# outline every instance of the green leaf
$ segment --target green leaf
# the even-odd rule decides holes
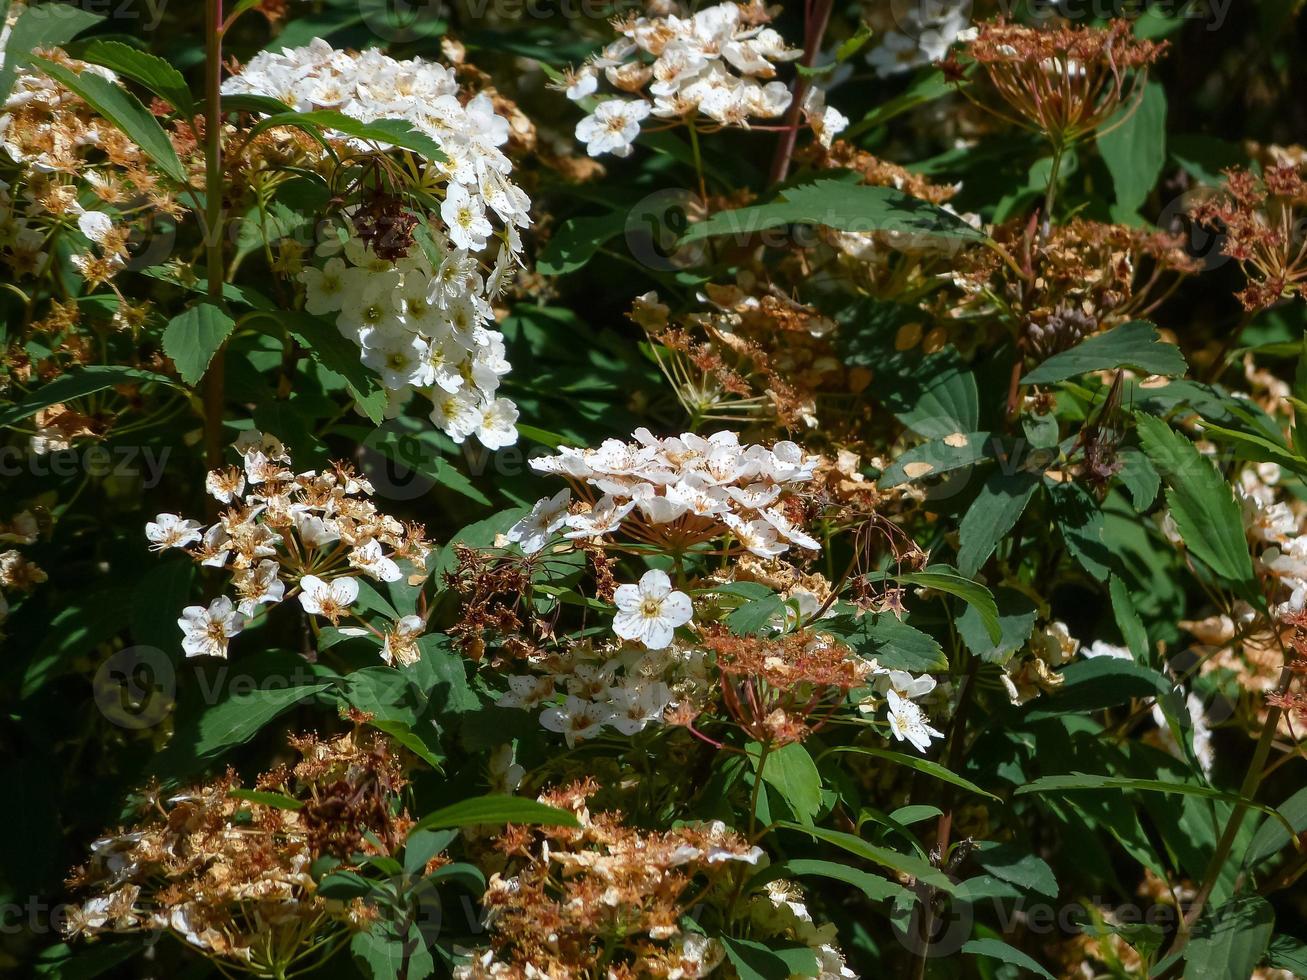
[[[75,369],[41,387],[21,401],[0,410],[0,427],[9,426],[32,416],[44,408],[117,386],[144,383],[174,384],[172,379],[164,375],[120,365],[92,365],[81,369]]]
[[[909,875],[926,884],[952,894],[955,888],[953,882],[941,871],[922,858],[897,852],[868,842],[855,835],[818,826],[805,826],[780,820],[777,825],[805,833],[878,865]]]
[[[942,71],[931,69],[915,78],[902,93],[878,105],[842,134],[842,138],[851,141],[859,135],[884,124],[897,116],[956,91],[955,86],[947,80]]]
[[[1098,502],[1080,484],[1073,482],[1049,482],[1048,488],[1054,519],[1068,551],[1090,575],[1104,581],[1112,571],[1113,556],[1104,543],[1105,521]]]
[[[161,126],[136,97],[111,81],[91,72],[77,73],[60,64],[38,57],[32,61],[44,73],[80,97],[99,114],[118,128],[142,149],[166,175],[179,184],[187,185],[187,174],[171,142]]]
[[[1097,140],[1099,152],[1113,178],[1117,207],[1114,211],[1121,216],[1135,214],[1147,199],[1154,186],[1166,160],[1166,129],[1167,99],[1161,82],[1149,81],[1136,108],[1126,107],[1106,123]]]
[[[989,450],[990,432],[972,432],[968,433],[950,433],[943,437],[931,439],[901,453],[882,474],[877,482],[878,488],[889,489],[914,480],[929,478],[976,465],[990,458]]]
[[[1243,859],[1244,868],[1252,868],[1275,854],[1290,843],[1292,838],[1283,825],[1275,821],[1267,820],[1258,828],[1249,845]],[[1297,833],[1307,830],[1307,787],[1297,791],[1276,807]]]
[[[82,32],[102,22],[102,16],[84,10],[74,4],[52,3],[34,3],[23,6],[10,32],[0,62],[0,105],[8,100],[18,69],[31,61],[32,53],[38,49],[61,46]],[[6,2],[4,15],[11,13]]]
[[[356,933],[350,943],[350,951],[361,972],[372,980],[422,980],[434,972],[435,966],[428,942],[418,925],[405,917],[398,923],[385,920],[374,922],[368,931]],[[402,936],[396,929],[404,929]]]
[[[708,219],[692,226],[680,240],[685,244],[711,237],[729,235],[745,241],[762,231],[791,224],[814,224],[850,232],[895,231],[908,238],[943,239],[958,242],[984,241],[985,236],[957,216],[934,205],[891,188],[848,183],[832,179],[823,179],[811,183],[785,189],[776,200],[765,204],[719,212]]]
[[[233,789],[227,794],[232,798],[285,810],[297,810],[303,808],[304,803],[292,797],[273,792],[239,789]]]
[[[775,788],[798,818],[805,824],[809,823],[821,809],[822,797],[822,785],[821,776],[811,756],[801,743],[793,742],[768,753],[763,766],[762,777],[765,783]],[[749,752],[751,763],[756,771],[759,761],[756,745]]]
[[[988,842],[980,846],[974,858],[975,862],[989,874],[1027,890],[1035,892],[1052,899],[1058,896],[1059,888],[1053,871],[1045,861],[1014,844],[995,844]]]
[[[1001,798],[985,790],[944,766],[927,759],[890,750],[864,746],[836,746],[827,750],[828,754],[851,753],[879,758],[930,776],[973,793],[1001,802]]]
[[[1109,582],[1109,592],[1115,619],[1129,649],[1138,663],[1147,663],[1149,659],[1150,645],[1147,633],[1127,588],[1123,580],[1114,575]]]
[[[463,800],[427,815],[413,827],[418,830],[505,823],[573,827],[580,826],[574,814],[525,798],[497,794]]]
[[[919,673],[946,670],[948,663],[941,646],[934,638],[888,613],[868,613],[857,616],[843,615],[822,621],[822,628],[842,638],[857,652],[865,658],[877,660],[882,667]]]
[[[1241,587],[1250,596],[1255,589],[1252,563],[1244,533],[1241,510],[1231,490],[1210,462],[1186,439],[1161,420],[1149,415],[1137,414],[1136,419],[1142,448],[1167,483],[1167,501],[1182,539],[1191,552],[1219,576]]]
[[[85,61],[105,67],[120,75],[133,79],[167,102],[182,114],[190,116],[196,112],[190,90],[180,72],[168,61],[121,42],[106,40],[92,40],[79,50],[79,57]]]
[[[1032,972],[1049,980],[1056,980],[1055,976],[1027,954],[998,939],[992,938],[979,938],[966,941],[962,948],[962,952],[994,959]]]
[[[1288,971],[1297,977],[1307,977],[1307,943],[1286,935],[1275,935],[1267,948],[1266,962],[1267,966]]]
[[[732,611],[726,618],[726,624],[733,633],[741,636],[757,634],[778,616],[783,619],[786,607],[782,597],[768,590],[767,594],[758,598],[748,600]]]
[[[1260,896],[1246,894],[1234,898],[1217,908],[1210,908],[1199,918],[1185,951],[1185,980],[1245,980],[1251,976],[1267,951],[1274,929],[1275,914],[1270,904]]]
[[[985,585],[959,574],[947,565],[929,567],[921,572],[903,574],[896,577],[896,581],[903,584],[916,585],[955,596],[962,599],[976,612],[991,642],[997,644],[1002,638],[997,606],[993,595]]]
[[[819,963],[816,953],[807,946],[772,947],[756,941],[721,936],[720,940],[730,961],[741,980],[788,980],[792,977],[813,977],[819,973]]]
[[[448,159],[436,141],[415,129],[410,122],[400,119],[382,119],[364,122],[335,110],[315,110],[307,112],[285,112],[263,119],[249,131],[247,139],[252,139],[263,131],[284,126],[294,127],[324,138],[327,132],[334,132],[378,144],[388,144],[415,151],[430,161],[440,162]]]
[[[1181,783],[1150,779],[1073,772],[1066,775],[1053,775],[1041,777],[1016,789],[1015,795],[1103,790],[1152,792],[1199,797],[1252,808],[1269,815],[1292,830],[1284,816],[1275,809],[1240,796],[1195,783]]]
[[[977,383],[974,374],[962,365],[955,351],[945,348],[903,369],[880,373],[875,377],[874,391],[877,398],[889,408],[902,423],[918,436],[927,439],[956,439],[959,435],[975,431],[979,423],[979,400]]]
[[[331,684],[325,683],[253,690],[245,693],[236,693],[203,712],[198,718],[193,738],[186,749],[195,759],[211,759],[232,747],[248,741],[265,726],[290,709],[312,695],[328,690]]]
[[[814,859],[792,859],[774,863],[763,869],[747,882],[744,890],[746,894],[762,887],[769,882],[782,878],[816,876],[843,882],[856,888],[872,901],[911,899],[911,893],[903,886],[879,876],[839,863]]]
[[[332,324],[306,313],[285,313],[278,316],[290,334],[326,369],[344,382],[358,405],[375,425],[380,425],[383,420],[387,397],[376,376],[361,363],[361,351],[343,336]]]
[[[975,575],[994,552],[999,542],[1012,530],[1041,481],[1037,474],[1023,471],[1008,473],[998,470],[990,475],[963,517],[959,527],[959,547],[956,564],[963,575]]]
[[[201,303],[172,318],[165,329],[162,338],[164,351],[173,361],[183,382],[193,386],[201,380],[213,358],[233,331],[235,324],[232,318],[215,305],[208,303]]]
[[[555,276],[565,275],[583,268],[607,242],[625,230],[628,215],[627,211],[612,211],[603,215],[571,218],[562,224],[541,251],[536,262],[536,270],[544,275]]]
[[[1126,367],[1148,374],[1171,376],[1184,375],[1187,365],[1178,347],[1162,340],[1156,327],[1147,321],[1134,320],[1090,337],[1073,347],[1049,358],[1021,378],[1021,384],[1049,384],[1090,372]]]
[[[1001,638],[993,642],[976,609],[969,605],[956,620],[957,629],[967,647],[975,654],[987,662],[1003,663],[1011,654],[1023,647],[1032,633],[1037,616],[1037,607],[1030,597],[1017,589],[999,586],[994,592]]]

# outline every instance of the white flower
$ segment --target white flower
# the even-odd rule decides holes
[[[177,622],[184,634],[182,647],[187,656],[209,656],[226,658],[229,638],[242,632],[247,617],[235,609],[230,598],[223,596],[214,599],[207,608],[199,605],[186,607]]]
[[[886,693],[889,709],[889,718],[890,730],[897,740],[909,742],[921,752],[927,752],[931,738],[942,738],[943,734],[929,725],[921,708],[913,702],[902,697],[891,688]]]
[[[262,559],[257,566],[238,569],[233,576],[234,585],[241,598],[238,608],[241,614],[251,618],[260,604],[274,604],[281,601],[284,596],[285,584],[279,577],[280,568],[277,562],[267,559]]]
[[[426,622],[421,616],[409,615],[399,619],[392,630],[385,633],[381,655],[383,661],[392,666],[404,666],[416,662],[419,657],[417,641],[426,628]]]
[[[620,157],[628,156],[632,149],[632,143],[640,131],[640,121],[649,116],[649,105],[642,100],[628,101],[613,98],[599,104],[591,115],[579,121],[575,130],[576,139],[586,144],[588,156],[594,157],[607,153]]]
[[[1098,658],[1103,657],[1128,661],[1133,661],[1133,654],[1125,647],[1107,643],[1101,640],[1094,640],[1088,648],[1083,648],[1081,652],[1085,658]]]
[[[525,768],[514,760],[514,748],[512,743],[504,743],[492,751],[488,764],[488,774],[491,791],[497,793],[510,794],[516,791],[525,775]]]
[[[552,676],[511,675],[507,677],[509,691],[500,696],[496,702],[496,706],[526,709],[533,709],[553,696],[555,692],[555,682]]]
[[[566,97],[572,101],[578,101],[596,92],[598,81],[597,74],[592,66],[584,66],[572,76],[565,90]]]
[[[306,612],[315,615],[321,615],[336,624],[358,597],[359,587],[357,580],[352,577],[339,577],[328,582],[314,575],[306,575],[300,581],[301,593],[299,597],[302,606]]]
[[[924,674],[914,678],[909,672],[895,669],[889,669],[877,667],[874,672],[873,686],[877,692],[883,695],[891,691],[903,699],[916,700],[932,692],[935,688],[937,683],[934,677]]]
[[[477,438],[487,448],[493,450],[516,444],[518,436],[516,424],[519,414],[516,404],[508,399],[498,398],[481,407],[479,424],[475,431]]]
[[[633,687],[610,688],[608,706],[611,714],[609,724],[623,734],[630,736],[642,731],[650,722],[661,721],[665,711],[672,698],[670,690],[664,682],[643,683]]]
[[[615,590],[614,598],[619,611],[614,619],[613,630],[622,639],[638,640],[651,649],[663,649],[670,645],[676,628],[690,622],[694,613],[690,597],[682,592],[672,590],[670,580],[666,573],[659,570],[650,570],[643,575],[637,585],[623,584]]]
[[[403,578],[403,574],[397,563],[383,553],[380,542],[374,539],[352,550],[348,557],[349,563],[374,579],[383,582],[395,582]]]
[[[361,361],[380,375],[383,385],[388,388],[397,389],[410,385],[423,385],[431,382],[431,368],[428,361],[429,345],[416,334],[382,329],[370,329],[362,332],[360,336],[363,346]]]
[[[78,218],[78,228],[90,240],[98,244],[103,244],[104,240],[113,229],[114,221],[108,214],[98,211],[84,211]]]
[[[551,536],[564,526],[569,513],[571,494],[570,488],[564,488],[552,497],[543,498],[536,502],[530,513],[517,522],[506,534],[508,541],[519,544],[524,553],[532,554],[541,550]]]
[[[301,540],[307,548],[315,549],[339,540],[340,534],[339,529],[334,521],[314,515],[298,512],[294,515],[297,530]]]
[[[171,548],[179,548],[198,542],[202,539],[201,524],[194,520],[185,520],[176,515],[163,513],[158,515],[154,522],[146,523],[146,534],[151,544],[151,550],[159,551]]]
[[[464,186],[452,182],[448,187],[445,200],[441,203],[441,217],[447,226],[450,238],[456,247],[474,252],[485,247],[486,238],[494,230],[485,216],[484,208],[479,198],[473,198]]]
[[[609,719],[609,711],[605,706],[592,702],[588,702],[574,696],[568,696],[563,706],[546,709],[540,716],[540,724],[547,730],[564,734],[567,745],[572,748],[578,740],[584,740],[596,736]]]

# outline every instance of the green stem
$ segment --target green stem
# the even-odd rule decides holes
[[[1269,710],[1251,762],[1239,791],[1240,801],[1235,807],[1204,872],[1202,884],[1189,909],[1181,922],[1168,956],[1175,956],[1183,951],[1190,937],[1193,925],[1200,916],[1216,885],[1248,810],[1247,803],[1254,800],[1264,774],[1264,769],[1283,710],[1273,705]],[[1293,679],[1292,669],[1284,667],[1276,691],[1282,695]]]
[[[688,123],[689,138],[701,199],[706,209],[708,198],[702,156],[695,120],[691,118]]]
[[[761,788],[764,782],[764,770],[771,748],[770,742],[763,742],[761,746],[757,770],[751,796],[749,812],[748,836],[752,839],[756,828],[757,807]]]
[[[1052,222],[1052,215],[1061,163],[1065,150],[1064,145],[1060,137],[1054,142],[1048,181],[1044,200],[1043,213],[1041,222],[1042,238],[1047,239]]]

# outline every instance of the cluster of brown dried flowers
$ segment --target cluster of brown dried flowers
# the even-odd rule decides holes
[[[134,823],[92,843],[90,861],[75,871],[68,884],[86,897],[71,909],[65,929],[72,936],[94,937],[109,933],[166,931],[227,969],[270,978],[310,969],[332,957],[353,930],[366,925],[374,914],[362,902],[344,904],[319,897],[309,867],[322,856],[348,862],[361,854],[389,853],[400,845],[412,824],[403,805],[405,766],[382,736],[354,731],[328,741],[309,734],[290,740],[303,759],[293,766],[281,766],[258,778],[253,794],[243,790],[233,770],[216,780],[168,795],[155,786],[145,792]]]
[[[751,739],[776,747],[799,741],[821,728],[843,704],[850,690],[867,685],[876,666],[855,656],[849,648],[829,635],[807,628],[770,638],[758,636],[741,637],[720,626],[704,629],[703,646],[713,654],[720,679],[720,694],[725,711]]]
[[[1166,44],[1136,38],[1129,20],[1117,19],[1104,28],[1087,27],[1031,28],[1000,19],[980,25],[975,37],[965,45],[965,61],[953,50],[943,66],[950,77],[961,84],[969,75],[969,62],[976,66],[986,85],[961,85],[963,92],[984,109],[1011,122],[1045,133],[1055,146],[1065,146],[1108,123],[1120,109],[1132,110],[1142,95],[1148,69],[1164,52]]]
[[[1248,280],[1248,286],[1237,295],[1244,308],[1250,312],[1264,309],[1285,298],[1307,296],[1307,241],[1301,229],[1301,208],[1307,201],[1307,182],[1303,179],[1302,164],[1286,162],[1267,167],[1260,176],[1249,170],[1234,168],[1225,171],[1226,180],[1220,192],[1198,204],[1190,213],[1196,220],[1214,227],[1222,236],[1221,253],[1237,260]]]
[[[7,618],[10,607],[6,594],[26,594],[48,579],[45,571],[15,548],[9,548],[0,553],[0,624]],[[40,518],[47,515],[34,515],[31,511],[25,510],[18,513],[9,521],[0,521],[0,544],[32,545],[36,543],[42,531]]]
[[[619,811],[590,813],[586,803],[599,787],[590,779],[541,794],[541,802],[575,813],[580,827],[511,827],[496,841],[504,869],[491,877],[483,902],[488,914],[490,947],[474,953],[472,962],[456,971],[460,979],[533,977],[566,980],[582,978],[703,977],[725,957],[720,945],[682,928],[682,916],[698,903],[724,904],[737,884],[740,864],[757,865],[764,853],[739,834],[717,823],[656,832],[628,827]]]
[[[1015,329],[1026,352],[1039,361],[1077,344],[1090,335],[1132,319],[1147,316],[1173,293],[1185,276],[1198,272],[1198,263],[1185,253],[1181,238],[1166,233],[1077,218],[1039,233],[1034,223],[1018,219],[989,229],[992,240],[997,246],[970,247],[960,255],[950,277],[963,296],[960,304],[952,294],[937,302],[937,315],[945,319],[995,318]]]

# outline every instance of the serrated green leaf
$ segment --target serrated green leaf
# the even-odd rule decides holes
[[[806,824],[811,822],[821,808],[821,776],[811,756],[801,743],[793,742],[771,752],[767,755],[762,772],[764,782],[776,789],[798,818]],[[750,761],[756,771],[759,760],[756,745],[750,752]]]
[[[1167,501],[1181,537],[1188,549],[1216,574],[1239,587],[1249,596],[1255,591],[1252,562],[1244,534],[1242,514],[1230,488],[1207,459],[1186,439],[1172,430],[1166,423],[1150,415],[1138,414],[1136,418],[1142,448],[1167,483]]]
[[[1162,340],[1156,327],[1147,321],[1135,320],[1088,338],[1070,349],[1054,355],[1026,374],[1021,380],[1021,384],[1050,384],[1086,373],[1126,367],[1149,374],[1172,376],[1183,375],[1188,367],[1177,345]]]
[[[994,552],[999,542],[1012,530],[1040,483],[1038,474],[1022,471],[1008,474],[998,469],[989,476],[959,524],[959,547],[956,565],[964,575],[975,575]]]
[[[163,333],[162,342],[164,351],[173,361],[183,382],[193,386],[201,380],[214,356],[227,340],[235,326],[234,320],[218,307],[209,303],[199,303],[171,319]]]
[[[121,42],[105,40],[92,40],[80,49],[79,56],[82,60],[108,68],[120,75],[133,79],[167,102],[182,114],[189,116],[196,112],[190,90],[180,72],[166,60]]]
[[[1160,174],[1167,155],[1166,134],[1167,98],[1161,82],[1151,81],[1146,84],[1137,106],[1128,106],[1122,109],[1117,117],[1108,120],[1097,140],[1099,152],[1113,179],[1118,214],[1134,214],[1146,201]]]
[[[400,119],[381,119],[364,122],[338,111],[322,109],[305,112],[285,112],[263,119],[250,130],[247,138],[252,139],[259,134],[273,128],[287,126],[300,129],[323,138],[332,132],[378,144],[388,144],[417,152],[429,161],[442,162],[448,159],[436,141],[414,128],[410,122]]]
[[[118,128],[142,149],[166,175],[179,184],[187,185],[187,174],[170,140],[159,123],[132,94],[114,83],[92,72],[77,73],[63,65],[37,57],[32,59],[34,65],[51,78],[79,96],[100,115]]]
[[[776,200],[765,204],[720,212],[692,226],[681,238],[682,245],[717,236],[732,236],[744,241],[765,230],[792,224],[814,224],[851,232],[894,231],[908,239],[944,239],[958,242],[983,241],[985,236],[955,215],[927,202],[891,188],[858,184],[852,185],[838,180],[824,179],[785,189]]]

